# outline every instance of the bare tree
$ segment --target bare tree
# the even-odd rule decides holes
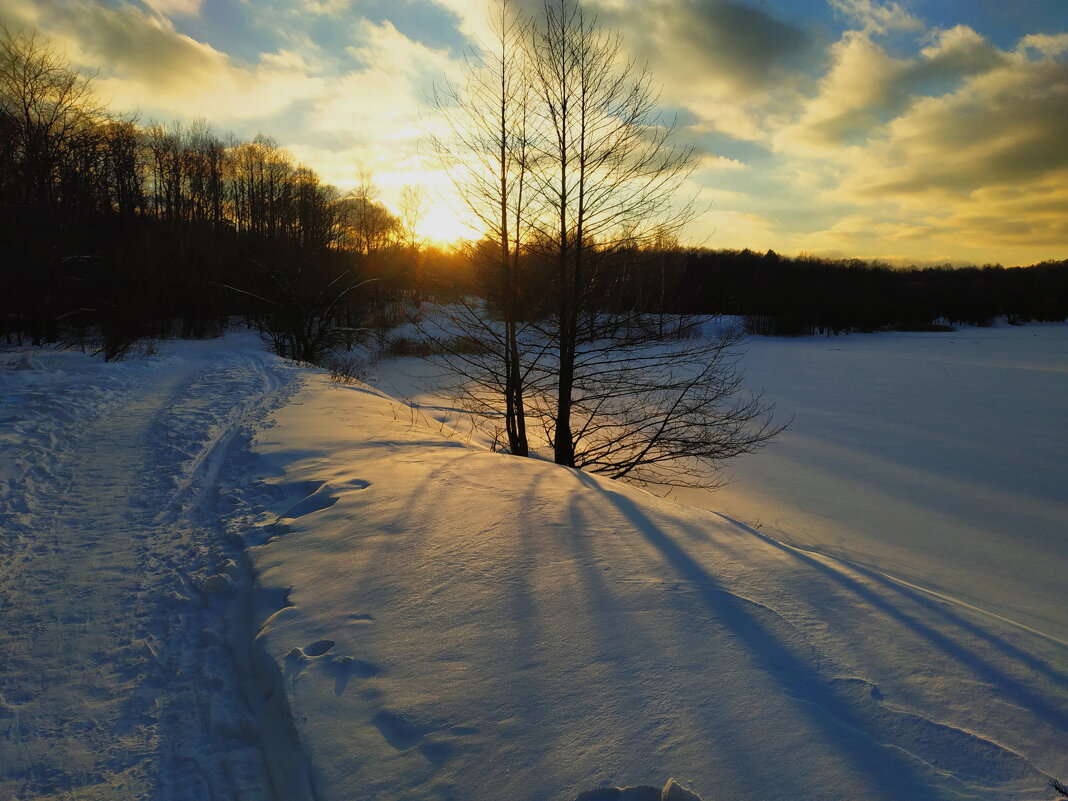
[[[398,244],[402,234],[401,221],[384,205],[378,200],[379,192],[369,171],[360,170],[360,183],[342,199],[339,208],[341,215],[343,238],[346,247],[362,256],[368,256],[391,249]]]
[[[542,17],[533,30],[530,61],[546,136],[541,141],[536,190],[541,206],[536,222],[541,257],[553,266],[557,303],[550,333],[555,342],[557,381],[555,407],[549,414],[555,462],[576,467],[580,435],[573,424],[576,387],[582,383],[582,366],[596,375],[605,365],[579,359],[585,342],[601,340],[602,333],[595,324],[582,329],[581,317],[604,309],[606,265],[615,262],[614,255],[681,228],[692,216],[692,205],[678,201],[680,187],[693,169],[693,148],[674,144],[674,125],[661,119],[649,72],[623,57],[620,35],[603,31],[575,0],[546,0]]]
[[[38,208],[52,208],[59,200],[58,170],[65,154],[73,148],[79,136],[98,125],[103,118],[103,109],[90,90],[91,80],[72,70],[68,61],[34,34],[15,33],[0,25],[0,116],[10,123],[12,157],[20,165],[23,199]]]
[[[526,393],[530,371],[520,344],[523,321],[520,273],[523,263],[522,247],[529,236],[531,194],[528,183],[533,164],[531,94],[525,49],[529,25],[515,14],[509,0],[499,0],[491,17],[494,40],[483,45],[478,55],[466,63],[461,85],[444,84],[434,97],[436,108],[449,127],[450,137],[435,140],[435,146],[469,213],[481,224],[485,236],[469,248],[469,255],[486,276],[486,293],[494,303],[495,320],[483,303],[458,303],[450,317],[450,328],[462,335],[453,341],[482,343],[481,347],[451,347],[450,340],[438,338],[438,357],[465,380],[460,383],[471,410],[492,414],[502,397],[509,453],[528,456]]]
[[[546,0],[537,22],[520,21],[500,2],[493,17],[498,37],[468,69],[462,87],[439,93],[437,104],[453,136],[440,150],[461,155],[455,162],[444,158],[470,214],[481,223],[485,237],[472,246],[472,258],[495,266],[496,278],[485,287],[486,299],[458,305],[446,327],[478,341],[480,347],[445,347],[443,361],[456,372],[465,397],[488,414],[503,407],[511,452],[528,454],[526,418],[540,421],[557,463],[631,480],[676,485],[715,485],[714,473],[694,471],[694,460],[712,464],[758,447],[779,431],[761,397],[743,394],[736,350],[740,335],[730,330],[712,338],[701,336],[699,320],[668,312],[669,280],[682,272],[670,264],[679,232],[693,216],[693,206],[679,194],[694,165],[693,148],[677,144],[674,122],[662,118],[649,72],[624,57],[620,36],[602,30],[575,0]]]
[[[418,229],[426,215],[428,208],[427,193],[423,186],[415,184],[402,186],[399,208],[399,216],[405,247],[412,251],[418,251],[422,244],[422,238]]]

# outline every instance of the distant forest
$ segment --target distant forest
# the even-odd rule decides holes
[[[98,349],[106,358],[120,357],[137,338],[213,335],[236,316],[264,331],[281,354],[310,360],[381,320],[383,308],[489,292],[467,249],[444,250],[422,243],[416,230],[427,201],[414,189],[406,193],[406,206],[395,213],[381,203],[369,177],[350,193],[339,192],[265,136],[248,141],[217,135],[208,124],[145,125],[106,110],[94,96],[90,84],[46,43],[30,35],[1,32],[0,53],[0,340],[8,345],[56,343]],[[733,314],[746,317],[752,333],[786,335],[932,327],[942,322],[985,324],[1001,315],[1013,322],[1068,319],[1068,260],[1019,268],[895,268],[866,262],[782,257],[772,252],[689,250],[665,240],[656,247],[616,251],[604,276],[604,305],[665,313]],[[545,277],[532,263],[523,281],[528,315],[537,315]]]
[[[830,260],[813,257],[786,258],[773,252],[721,251],[695,251],[686,256],[673,299],[673,311],[744,315],[751,333],[773,335],[839,334],[857,331],[898,330],[930,330],[949,324],[991,325],[998,316],[1013,324],[1035,321],[1062,321],[1068,318],[1068,260],[1046,262],[1026,267],[1005,268],[999,265],[894,268],[888,265],[857,260]]]

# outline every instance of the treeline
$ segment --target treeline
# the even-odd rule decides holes
[[[597,303],[593,311],[616,313],[628,310],[664,315],[730,315],[744,318],[749,333],[778,336],[795,336],[890,330],[934,330],[960,324],[986,326],[1003,317],[1011,324],[1068,320],[1068,260],[1043,262],[1026,267],[980,266],[895,267],[877,262],[782,256],[772,251],[688,249],[670,242],[642,248],[621,248],[603,259],[594,278]],[[530,321],[544,315],[553,290],[544,272],[531,268],[520,271],[520,317]],[[496,298],[489,294],[491,309]]]
[[[666,303],[672,311],[745,316],[751,333],[785,336],[887,330],[931,330],[945,324],[989,325],[1000,316],[1012,323],[1036,321],[1062,321],[1068,318],[1068,260],[1045,262],[1028,267],[1006,268],[1001,266],[901,268],[855,260],[830,260],[811,257],[787,258],[770,251],[763,254],[745,250],[698,250],[687,254],[677,262]]]
[[[247,142],[218,136],[207,123],[140,126],[135,120],[110,113],[94,96],[89,81],[75,72],[51,47],[34,36],[0,30],[0,335],[7,344],[94,343],[109,357],[120,355],[137,337],[202,336],[216,331],[236,314],[265,329],[284,354],[305,359],[324,346],[323,314],[335,329],[356,329],[373,301],[448,280],[447,256],[420,247],[415,231],[418,214],[396,215],[377,200],[370,179],[345,196],[263,135]]]

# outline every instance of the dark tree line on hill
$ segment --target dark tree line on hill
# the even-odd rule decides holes
[[[659,243],[647,248],[617,251],[599,275],[596,294],[602,310],[632,309],[657,314],[733,315],[745,318],[749,333],[777,336],[796,336],[889,330],[935,330],[946,325],[990,325],[999,317],[1011,324],[1068,320],[1068,260],[1048,261],[1025,267],[981,266],[896,267],[859,260],[836,260],[807,256],[795,258],[746,250],[683,249],[675,245]],[[544,277],[528,269],[519,292],[525,300],[520,305],[530,319],[541,314],[547,289]]]
[[[339,335],[358,326],[372,301],[434,278],[419,273],[419,267],[434,255],[419,251],[411,221],[394,214],[377,201],[370,181],[344,196],[266,137],[243,141],[218,136],[206,123],[145,126],[109,112],[94,97],[89,80],[73,71],[66,60],[34,35],[0,30],[0,336],[6,344],[91,343],[109,357],[119,356],[137,337],[200,336],[216,331],[236,314],[266,330],[281,354],[312,361]]]

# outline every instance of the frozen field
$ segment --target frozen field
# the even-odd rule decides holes
[[[20,798],[478,799],[566,801],[595,785],[661,784],[673,775],[708,800],[1049,799],[1048,776],[1068,776],[1068,632],[1061,574],[1067,562],[1063,400],[1068,390],[1068,326],[1036,326],[915,335],[753,341],[747,376],[796,421],[781,440],[735,464],[735,485],[671,501],[546,463],[494,454],[449,428],[450,412],[428,398],[421,414],[370,386],[334,386],[323,374],[285,366],[244,335],[209,343],[168,343],[160,356],[115,365],[90,363],[75,354],[36,353],[0,374],[0,522],[3,526],[0,691],[0,793]],[[382,365],[379,386],[404,388],[407,364]]]
[[[954,333],[853,335],[848,337],[752,340],[745,363],[748,385],[765,388],[782,416],[795,418],[789,430],[763,452],[737,460],[729,469],[735,483],[711,495],[687,494],[682,499],[741,519],[775,539],[885,573],[1033,628],[1062,642],[1068,642],[1068,601],[1065,594],[1068,553],[1068,325],[1002,326],[995,328],[965,327]]]

